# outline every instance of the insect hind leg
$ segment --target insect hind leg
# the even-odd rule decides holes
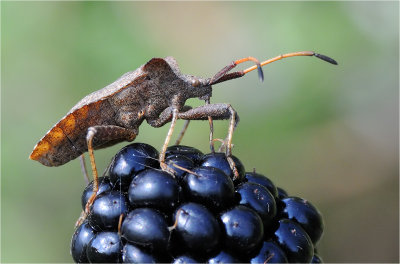
[[[82,172],[85,180],[87,186],[89,183],[89,177],[87,171],[86,165],[85,158],[84,154],[83,154],[79,156],[80,163]]]
[[[99,188],[98,173],[95,160],[94,153],[94,148],[99,148],[110,145],[110,142],[114,143],[119,142],[124,140],[131,141],[135,139],[137,134],[138,134],[137,130],[111,125],[105,126],[97,126],[89,127],[86,137],[87,145],[88,150],[89,154],[93,177],[93,192],[86,204],[84,212],[82,213],[77,222],[77,226],[81,224],[88,214],[90,210],[90,207],[93,203],[97,195]]]
[[[166,137],[159,156],[160,167],[165,171],[170,171],[165,161],[165,155],[168,145],[173,133],[179,113],[179,110],[175,107],[170,106],[161,113],[157,119],[147,120],[150,125],[154,127],[160,127],[164,125],[169,122],[171,122],[171,124]],[[187,120],[175,144],[178,145],[182,139],[187,128],[190,120]],[[193,108],[186,105],[182,107],[181,111],[186,112]]]

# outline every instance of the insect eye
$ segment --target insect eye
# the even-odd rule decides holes
[[[192,82],[192,86],[194,87],[198,87],[200,85],[200,81],[197,79],[193,79]]]

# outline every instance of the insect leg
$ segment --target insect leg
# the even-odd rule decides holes
[[[186,120],[182,129],[176,141],[175,140],[175,145],[180,145],[180,144],[187,129],[190,122],[190,120]]]
[[[160,127],[171,121],[171,120],[173,116],[173,107],[168,107],[161,113],[158,119],[150,120],[146,121],[153,127]],[[179,145],[187,129],[190,122],[190,120],[186,120],[186,121],[175,143],[175,145]],[[190,106],[186,105],[182,107],[182,111],[187,111],[193,108]]]
[[[226,152],[226,156],[229,163],[234,173],[236,179],[239,175],[235,164],[231,157],[232,153],[232,139],[234,130],[236,126],[239,121],[239,118],[237,113],[230,104],[206,104],[206,105],[195,108],[185,112],[178,113],[177,116],[179,119],[190,120],[206,120],[210,117],[217,120],[223,120],[230,119],[230,123],[229,127],[228,134],[225,140]]]
[[[79,156],[80,163],[81,165],[81,169],[87,186],[88,183],[89,185],[89,177],[87,171],[85,160],[84,154],[83,154]]]
[[[172,110],[172,116],[171,125],[167,134],[166,138],[159,156],[160,166],[163,170],[168,170],[168,167],[166,163],[165,162],[165,154],[174,129],[175,127],[178,113],[178,109],[174,108]]]
[[[211,116],[208,116],[208,118],[210,129],[210,133],[209,137],[210,147],[211,153],[214,153],[215,152],[213,136],[214,132],[213,120]],[[206,105],[209,105],[210,103],[210,98],[205,99]]]
[[[79,225],[86,217],[89,212],[90,208],[94,201],[96,197],[99,188],[98,175],[95,159],[93,151],[96,148],[101,148],[119,142],[126,141],[133,141],[138,133],[136,130],[112,125],[108,125],[106,126],[97,126],[89,127],[86,137],[87,144],[93,176],[93,192],[86,204],[85,209],[83,215],[79,219],[77,224]]]
[[[189,125],[190,121],[191,120],[186,120],[182,129],[179,135],[178,136],[177,140],[175,141],[175,145],[179,145],[180,144],[187,129]],[[192,109],[192,107],[190,106],[185,105],[182,109],[183,112]]]

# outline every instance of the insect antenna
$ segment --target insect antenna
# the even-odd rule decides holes
[[[318,53],[314,53],[314,56],[325,61],[335,65],[338,65],[338,63],[333,59],[325,55],[319,54]]]
[[[300,52],[296,52],[280,55],[262,62],[260,63],[256,58],[250,57],[245,58],[234,61],[230,64],[221,70],[210,79],[209,86],[218,83],[223,82],[237,78],[239,78],[252,71],[256,69],[258,70],[259,79],[262,81],[264,77],[263,76],[262,68],[261,67],[273,62],[286,58],[298,56],[314,56],[329,63],[336,65],[339,64],[335,60],[325,55],[320,54],[312,51],[302,51]],[[255,62],[257,64],[244,70],[230,73],[228,72],[239,64],[250,60]]]
[[[248,57],[233,61],[230,64],[226,66],[213,76],[210,81],[210,85],[229,80],[241,77],[246,73],[240,72],[236,72],[228,74],[228,72],[238,65],[239,64],[244,62],[251,61],[255,62],[258,69],[258,74],[260,81],[264,81],[264,75],[262,70],[262,66],[259,61],[259,60],[253,57]]]

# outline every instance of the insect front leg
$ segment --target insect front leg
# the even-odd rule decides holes
[[[231,168],[234,172],[235,178],[238,178],[239,176],[235,163],[231,157],[232,153],[232,139],[234,130],[236,126],[239,121],[239,117],[237,113],[230,104],[206,104],[206,105],[191,109],[185,112],[178,113],[177,116],[178,119],[191,120],[210,120],[210,118],[217,120],[223,120],[230,119],[230,123],[227,136],[224,142],[226,149],[226,156]]]
[[[128,129],[123,127],[111,125],[107,125],[105,126],[97,126],[89,127],[87,133],[86,138],[87,144],[93,176],[93,192],[86,204],[85,209],[83,213],[77,222],[78,226],[84,220],[89,212],[91,206],[96,197],[99,187],[98,177],[98,173],[93,152],[94,148],[99,148],[114,144],[117,142],[128,141],[133,141],[138,133],[137,130],[132,129]]]
[[[171,107],[169,107],[163,111],[158,119],[148,121],[149,124],[154,127],[160,127],[171,121],[172,119],[173,108]],[[175,145],[179,145],[182,140],[185,133],[187,129],[190,122],[190,120],[186,120],[186,121],[178,137],[175,142]],[[182,109],[182,111],[186,111],[192,109],[192,107],[188,106],[185,105]]]

